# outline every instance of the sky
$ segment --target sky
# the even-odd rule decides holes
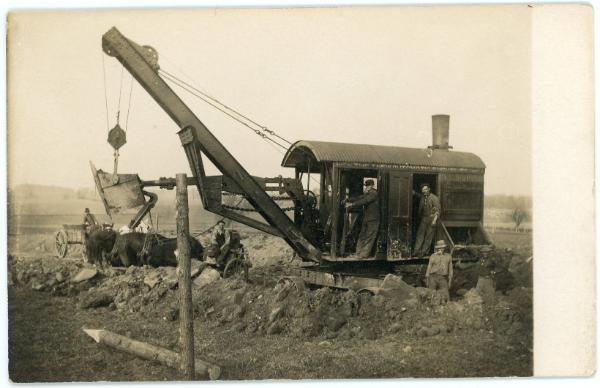
[[[431,114],[450,114],[450,143],[455,150],[477,153],[486,165],[485,189],[487,194],[531,195],[531,15],[528,7],[518,6],[322,8],[237,10],[233,9],[59,12],[20,12],[8,16],[8,132],[9,186],[28,183],[74,187],[93,187],[88,161],[105,170],[112,170],[113,154],[107,142],[107,104],[109,127],[115,126],[121,89],[121,126],[127,123],[128,143],[120,150],[119,173],[137,173],[145,180],[190,171],[173,122],[134,80],[129,106],[130,77],[115,59],[102,54],[101,35],[114,26],[130,39],[142,45],[150,45],[158,51],[161,68],[175,74],[290,140],[320,140],[423,148],[431,144]],[[178,88],[174,88],[210,130],[253,176],[293,176],[293,170],[280,168],[283,151],[267,143],[246,128]],[[209,165],[208,174],[218,173]]]

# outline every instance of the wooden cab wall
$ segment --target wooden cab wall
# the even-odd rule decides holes
[[[444,238],[452,248],[456,243],[467,244],[490,243],[482,228],[483,218],[483,188],[485,165],[477,155],[470,153],[427,148],[423,149],[415,148],[311,141],[299,141],[292,145],[283,159],[282,166],[295,168],[297,175],[310,171],[321,174],[320,215],[326,231],[330,236],[323,250],[330,253],[329,260],[337,260],[340,244],[340,218],[345,214],[340,201],[344,199],[344,174],[353,171],[356,177],[373,177],[378,180],[377,187],[380,197],[381,218],[375,257],[381,259],[403,259],[411,257],[417,228],[420,220],[417,213],[420,194],[419,183],[431,183],[433,193],[439,197],[442,210],[435,239]]]

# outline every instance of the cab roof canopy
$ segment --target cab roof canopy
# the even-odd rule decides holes
[[[282,162],[282,166],[296,168],[300,171],[307,172],[309,163],[311,172],[320,172],[322,163],[328,163],[337,162],[347,167],[376,169],[383,168],[394,168],[410,170],[444,171],[467,172],[483,174],[485,165],[477,155],[471,153],[434,149],[428,149],[375,145],[329,142],[302,140],[295,143],[287,150]]]

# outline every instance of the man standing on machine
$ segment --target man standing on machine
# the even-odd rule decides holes
[[[419,205],[418,214],[421,220],[418,228],[415,246],[414,247],[414,256],[421,258],[427,255],[432,244],[437,227],[437,222],[440,214],[441,208],[440,202],[437,196],[431,193],[429,184],[422,184],[421,190],[422,194]]]
[[[364,184],[364,194],[354,199],[350,202],[346,202],[345,207],[348,208],[360,206],[364,206],[363,219],[359,236],[356,247],[356,256],[359,258],[369,258],[371,255],[372,248],[376,240],[379,227],[380,217],[378,194],[374,186],[374,180],[370,179],[367,179]]]

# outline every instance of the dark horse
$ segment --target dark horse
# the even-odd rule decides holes
[[[123,266],[127,267],[133,265],[135,266],[148,265],[155,267],[164,266],[177,266],[177,259],[174,253],[177,248],[177,238],[168,238],[159,234],[151,233],[146,234],[142,233],[133,232],[121,235],[118,234],[110,255],[111,259],[111,265],[116,266]],[[191,257],[201,259],[203,254],[203,247],[196,239],[190,236],[189,240],[191,251]]]
[[[107,230],[103,229],[99,226],[94,225],[91,229],[85,236],[85,255],[88,262],[93,263],[101,263],[108,261],[110,253],[112,250],[117,237],[117,233],[111,229]]]

